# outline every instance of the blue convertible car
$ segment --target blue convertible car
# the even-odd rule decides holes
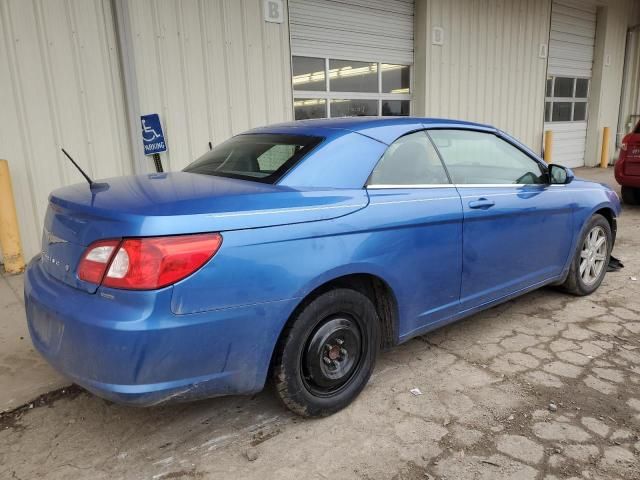
[[[384,349],[544,285],[555,284],[576,295],[586,295],[597,289],[604,277],[615,236],[620,205],[616,194],[606,186],[577,179],[566,167],[545,164],[536,154],[503,132],[485,125],[424,118],[358,118],[304,121],[259,128],[229,139],[180,172],[112,178],[99,185],[78,184],[52,192],[44,226],[42,253],[31,261],[26,275],[25,296],[29,327],[34,345],[54,367],[94,394],[118,402],[141,405],[227,394],[244,394],[261,390],[270,375],[284,404],[301,415],[327,415],[349,404],[368,383],[380,347]]]

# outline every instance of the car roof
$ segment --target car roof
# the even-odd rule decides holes
[[[338,118],[301,120],[271,125],[254,129],[244,133],[286,133],[330,137],[342,135],[346,132],[356,132],[387,144],[391,143],[400,136],[412,131],[425,128],[468,128],[496,132],[495,128],[488,125],[458,120],[421,117],[385,117],[364,116],[360,117],[346,117]]]

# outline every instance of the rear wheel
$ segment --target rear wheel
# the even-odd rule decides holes
[[[277,393],[286,406],[299,415],[312,417],[329,415],[345,407],[354,400],[366,385],[373,370],[380,343],[379,321],[374,305],[365,295],[350,289],[337,289],[322,294],[303,307],[283,333],[278,343],[274,365],[274,377]]]
[[[621,189],[622,199],[625,204],[632,205],[636,205],[640,204],[640,188],[628,187],[622,186]]]
[[[564,289],[573,294],[582,296],[591,294],[599,287],[606,273],[612,246],[612,235],[609,223],[602,215],[596,214],[588,222],[573,259],[567,279],[563,285]]]

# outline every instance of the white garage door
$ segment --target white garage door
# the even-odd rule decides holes
[[[411,107],[411,66],[413,62],[413,24],[414,0],[290,0],[289,6],[293,76],[295,119],[327,117],[370,115],[409,115]]]
[[[587,123],[588,103],[594,51],[596,26],[596,7],[588,2],[563,0],[554,0],[552,10],[548,62],[545,111],[545,130],[554,131],[553,153],[552,158],[554,162],[570,167],[584,166]]]

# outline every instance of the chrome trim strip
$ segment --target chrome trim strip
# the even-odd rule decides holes
[[[384,184],[377,184],[373,185],[367,185],[366,188],[369,189],[415,189],[438,188],[452,188],[455,186],[452,184],[418,184],[406,185]]]
[[[424,198],[405,200],[387,201],[371,202],[368,207],[379,206],[408,203],[416,203],[436,201],[443,200],[459,200],[459,196],[450,196],[448,197],[440,197]]]
[[[445,188],[449,187],[462,188],[511,188],[516,187],[516,188],[528,186],[549,186],[546,184],[453,184],[447,183],[449,184],[415,184],[407,185],[385,184],[377,184],[367,185],[366,188],[377,189],[414,189],[437,188]]]
[[[456,188],[462,188],[460,189],[469,188],[518,188],[526,186],[545,186],[545,184],[455,184]]]
[[[520,194],[522,192],[518,192],[514,191],[513,192],[499,193],[489,193],[485,195],[490,198],[502,196],[515,196]],[[473,195],[461,195],[460,198],[463,199],[478,199],[479,195],[480,194],[475,194]]]
[[[423,189],[446,188],[454,187],[458,189],[473,188],[512,188],[535,187],[566,187],[568,184],[413,184],[409,185],[393,184],[374,184],[365,186],[366,189]]]

